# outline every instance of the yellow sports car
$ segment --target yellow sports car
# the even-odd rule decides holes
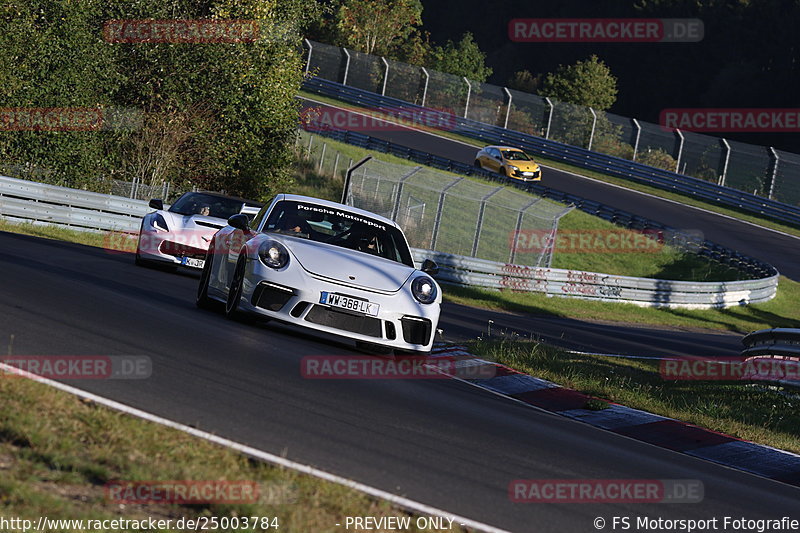
[[[502,146],[487,146],[480,150],[476,155],[474,163],[476,167],[496,172],[513,179],[524,181],[537,181],[541,180],[541,170],[538,164],[531,159],[526,153],[521,150],[514,148]]]

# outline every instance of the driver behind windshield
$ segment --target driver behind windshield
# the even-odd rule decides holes
[[[513,150],[508,150],[503,152],[503,156],[508,160],[518,160],[527,161],[531,159],[523,152]]]
[[[277,228],[279,232],[284,233],[302,235],[300,234],[310,235],[310,227],[306,221],[297,214],[296,210],[285,210]]]

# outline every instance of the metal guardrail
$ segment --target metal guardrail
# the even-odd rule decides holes
[[[777,272],[765,279],[716,283],[701,283],[666,281],[546,268],[535,268],[494,262],[415,249],[415,259],[421,262],[425,258],[432,258],[440,264],[439,280],[466,285],[534,291],[558,295],[668,307],[721,307],[766,301],[774,297],[777,287]],[[0,216],[14,220],[67,226],[74,229],[128,231],[135,232],[139,226],[141,216],[150,211],[147,202],[5,177],[0,177]]]
[[[142,216],[153,209],[148,208],[148,202],[110,195],[0,176],[0,216],[14,221],[53,224],[80,230],[100,230],[137,231],[140,225]]]
[[[787,376],[787,371],[793,370],[792,375],[797,376],[800,363],[800,329],[788,328],[774,328],[752,332],[741,339],[745,349],[741,352],[742,357],[749,359],[762,359],[777,360],[785,366],[777,368],[783,370],[783,376]],[[774,379],[775,383],[796,388],[800,386],[800,381],[789,379]]]
[[[655,307],[708,309],[721,308],[768,301],[776,295],[778,278],[777,274],[763,279],[726,282],[690,282],[631,277],[564,269],[531,267],[501,263],[419,249],[412,249],[415,263],[421,264],[424,259],[431,259],[439,265],[439,273],[435,276],[438,281],[460,285],[543,293],[550,296],[574,297],[609,302],[631,303],[642,306]]]
[[[404,101],[322,79],[315,77],[304,80],[304,89],[342,101],[361,106],[389,111],[425,110],[426,116],[433,117],[443,116],[440,123],[455,125],[451,131],[490,144],[506,144],[519,147],[533,154],[550,159],[567,163],[586,169],[648,185],[664,190],[677,192],[737,209],[770,217],[780,221],[800,225],[800,206],[794,206],[688,176],[535,136],[444,113],[438,110],[421,107]]]
[[[792,357],[800,359],[800,329],[786,328],[773,328],[754,332],[745,336],[741,341],[745,347],[742,353],[743,356],[777,356]]]
[[[578,209],[630,229],[643,230],[660,230],[680,238],[672,239],[672,245],[735,268],[753,278],[766,278],[779,274],[774,267],[762,261],[739,253],[707,240],[702,239],[669,226],[628,212],[575,195],[556,190],[534,182],[520,182],[486,170],[362,134],[343,130],[330,129],[317,132],[321,135],[364,148],[388,153],[440,169],[499,182],[519,188],[540,196],[567,204],[575,205]]]

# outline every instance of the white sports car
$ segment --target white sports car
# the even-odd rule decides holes
[[[144,216],[139,234],[135,258],[136,264],[142,266],[155,263],[176,268],[181,265],[192,268],[203,268],[204,258],[213,234],[226,225],[228,218],[232,215],[241,213],[253,217],[264,204],[211,192],[186,192],[166,210],[161,199],[150,200],[149,206],[157,210]]]
[[[205,260],[197,295],[197,306],[203,308],[213,308],[215,301],[225,303],[225,312],[230,317],[252,314],[350,338],[363,348],[377,346],[408,352],[430,352],[440,316],[441,289],[431,276],[436,274],[437,266],[428,259],[416,270],[405,236],[395,222],[367,211],[328,201],[301,196],[280,194],[250,222],[244,215],[233,215],[228,221],[228,225],[214,235]]]

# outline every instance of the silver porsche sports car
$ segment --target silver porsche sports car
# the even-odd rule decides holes
[[[162,200],[152,199],[149,206],[157,211],[144,215],[138,239],[135,260],[137,265],[159,264],[172,267],[183,266],[202,269],[207,249],[214,233],[226,225],[228,218],[232,215],[242,213],[252,218],[264,204],[211,192],[187,192],[175,201],[168,209],[164,209]]]
[[[437,266],[427,259],[419,269],[415,268],[410,250],[402,231],[393,221],[369,212],[333,202],[302,196],[280,194],[250,221],[243,215],[230,216],[227,226],[214,235],[205,260],[197,295],[197,305],[202,308],[213,308],[215,301],[225,303],[225,313],[230,317],[252,314],[350,338],[363,347],[377,346],[409,352],[430,352],[440,316],[441,289],[431,276],[436,274]]]

